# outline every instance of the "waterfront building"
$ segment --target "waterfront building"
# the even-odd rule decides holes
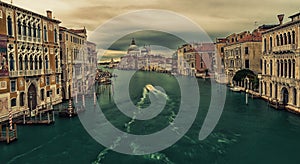
[[[199,76],[203,76],[207,75],[208,71],[212,71],[213,69],[213,57],[215,49],[213,44],[211,43],[195,43],[193,44],[187,44],[183,45],[177,49],[177,56],[178,62],[177,60],[178,66],[178,73],[182,75],[189,76],[195,76],[195,75]]]
[[[60,21],[53,18],[51,11],[47,11],[47,16],[42,15],[13,5],[2,2],[0,2],[0,64],[1,62],[0,71],[0,122],[8,119],[8,113],[11,109],[14,117],[20,115],[27,114],[39,111],[54,104],[58,104],[62,101],[61,90],[61,80],[60,50],[59,37],[58,39]]]
[[[92,42],[89,41],[88,40],[86,45],[87,47],[87,60],[86,71],[87,79],[88,85],[87,83],[88,88],[90,88],[94,85],[95,79],[95,75],[97,68],[97,51],[96,44]],[[114,62],[111,63],[114,64]]]
[[[208,73],[214,74],[215,70],[214,66],[216,62],[215,53],[215,45],[212,43],[193,43],[192,45],[194,49],[196,52],[196,63],[195,61],[196,69],[196,76],[199,77],[199,76],[201,77],[208,76]]]
[[[300,12],[289,17],[290,21],[283,23],[284,14],[278,15],[279,20],[280,24],[273,28],[272,28],[265,32],[263,32],[262,39],[263,37],[262,45],[262,72],[260,82],[260,88],[259,90],[262,97],[271,101],[272,102],[279,102],[277,103],[282,104],[287,108],[299,112],[300,108],[300,65],[300,32]]]
[[[239,33],[238,34],[234,33],[226,37],[226,43],[224,39],[217,40],[217,49],[218,55],[224,57],[220,64],[224,63],[224,72],[227,79],[222,82],[232,85],[236,82],[232,79],[238,71],[246,69],[246,70],[250,70],[256,74],[256,75],[261,72],[260,59],[261,55],[261,51],[262,43],[261,45],[262,36],[262,32],[275,26],[271,25],[263,25],[260,26],[252,32],[246,31]],[[223,70],[221,65],[219,72],[222,74]],[[243,82],[237,85],[243,86]]]
[[[74,68],[78,68],[80,72],[81,67],[81,63],[77,62],[75,66],[75,58],[76,60],[80,57],[79,56],[83,55],[84,47],[84,45],[86,41],[86,37],[78,34],[72,29],[68,29],[64,27],[59,27],[59,31],[60,45],[61,47],[60,51],[62,60],[62,69],[63,74],[62,79],[63,83],[62,90],[63,97],[64,99],[68,99],[74,95],[74,90],[73,90],[78,82],[78,81],[83,81],[81,74],[79,74],[73,77]],[[76,77],[76,81],[72,80]],[[75,86],[71,84],[74,82]],[[76,91],[82,89],[76,89]],[[81,86],[83,85],[78,85]]]
[[[224,60],[224,48],[226,45],[226,38],[216,38],[216,42],[213,44],[215,44],[216,56],[214,68],[215,72],[215,78],[216,82],[224,84],[227,83],[227,79],[225,75]]]
[[[137,70],[158,71],[167,71],[171,72],[172,71],[173,59],[168,58],[161,55],[155,54],[151,54],[151,50],[149,46],[144,45],[143,47],[139,48],[136,44],[134,39],[132,39],[131,43],[128,49],[127,50],[127,54],[121,58],[120,62],[117,68],[119,69],[128,70]]]
[[[78,94],[84,94],[94,83],[95,76],[97,63],[97,55],[96,44],[89,41],[87,41],[87,33],[85,28],[79,29],[69,29],[64,27],[60,27],[61,47],[62,64],[63,70],[63,76],[62,78],[64,82],[63,89],[64,100],[69,98]]]
[[[183,45],[177,49],[178,69],[178,74],[188,76],[195,76],[196,71],[195,64],[196,63],[195,59],[195,52],[191,44],[185,44]]]

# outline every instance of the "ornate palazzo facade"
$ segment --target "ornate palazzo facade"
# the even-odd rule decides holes
[[[11,110],[15,115],[36,111],[38,111],[43,106],[60,103],[62,101],[61,90],[61,79],[60,48],[58,36],[60,21],[52,18],[52,12],[47,10],[47,17],[0,1],[0,40],[1,45],[0,50],[0,61],[1,65],[0,72],[0,101],[1,105],[0,116],[0,120],[6,120],[8,116],[8,111]]]
[[[300,110],[300,40],[299,36],[300,26],[300,13],[288,17],[292,20],[286,23],[282,23],[276,27],[269,30],[263,33],[262,60],[262,73],[260,83],[260,93],[263,97],[272,101],[278,102],[293,110]],[[282,21],[284,15],[279,15],[279,19]]]

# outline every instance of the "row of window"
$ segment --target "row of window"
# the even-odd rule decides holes
[[[229,56],[229,51],[230,53],[230,55],[239,55],[240,53],[240,49],[236,49],[235,51],[233,50],[229,50],[231,51],[227,50],[225,52],[226,56]],[[244,54],[247,55],[249,54],[249,47],[244,47]],[[225,49],[221,50],[221,51],[225,51],[223,50]]]
[[[278,46],[290,44],[295,44],[296,37],[295,32],[296,31],[291,31],[293,32],[289,32],[281,34],[276,35],[276,41],[275,39],[276,46]],[[273,43],[273,38],[271,37],[270,36],[269,41],[268,43],[266,37],[264,40],[264,51],[268,50],[267,49],[267,43],[269,44],[269,48],[272,49]]]
[[[70,41],[77,44],[82,44],[83,45],[84,44],[84,40],[77,37],[75,37],[71,35],[70,38]],[[68,41],[69,40],[69,36],[67,33],[66,35],[66,41]],[[59,34],[59,37],[61,41],[62,39],[62,34]]]
[[[276,76],[279,77],[295,78],[295,71],[296,67],[295,65],[295,61],[294,59],[292,60],[277,60],[275,65],[274,65],[272,60],[270,61],[270,65],[269,74],[272,75],[273,75],[273,67],[276,66],[277,70],[276,71]],[[268,61],[264,60],[264,65],[263,63],[264,68],[263,72],[265,73],[263,74],[267,74],[267,62]]]
[[[19,106],[21,106],[21,107],[25,105],[25,100],[24,102],[25,98],[25,94],[26,93],[22,92],[20,94],[20,99]],[[11,102],[11,107],[16,107],[17,105],[17,98],[12,98],[10,102]],[[44,94],[45,90],[43,89],[41,89],[40,92],[41,97],[40,98],[43,102],[45,98],[44,99]],[[46,96],[49,97],[51,96],[51,92],[53,91],[47,91]],[[60,90],[58,87],[56,90],[56,94],[58,95],[60,94]]]
[[[10,92],[16,92],[17,91],[17,87],[16,80],[11,80],[10,83]],[[46,76],[46,85],[50,85],[50,77],[48,76]],[[59,75],[56,75],[56,82],[58,85],[60,77]]]
[[[41,29],[40,24],[35,24],[34,22],[31,26],[31,23],[26,23],[25,19],[24,21],[23,19],[23,23],[19,18],[17,22],[17,27],[18,35],[21,36],[25,36],[37,38],[41,39]],[[8,16],[7,19],[7,28],[8,36],[13,36],[13,27],[12,20],[11,16]],[[43,30],[44,37],[44,41],[47,42],[48,40],[48,36],[47,27],[48,26],[44,25]],[[57,36],[58,32],[56,28],[55,28],[53,33],[54,37],[54,42],[57,43],[58,41]]]
[[[265,95],[270,95],[268,96],[272,97],[276,99],[279,99],[278,90],[278,86],[275,82],[275,84],[269,83],[269,87],[267,86],[267,82],[261,82],[261,93]],[[297,103],[297,91],[294,87],[292,90],[292,94],[289,95],[289,93],[287,89],[285,88],[283,88],[281,92],[283,101],[285,102],[283,103],[288,103],[288,98],[289,96],[293,97],[292,101],[293,105],[297,105],[298,101]],[[274,93],[273,91],[274,88]]]
[[[232,68],[237,67],[241,67],[241,61],[230,60],[229,62],[230,63],[226,62],[227,67]],[[249,69],[250,67],[250,63],[249,59],[246,59],[245,62],[245,69]]]
[[[45,64],[45,69],[49,69],[49,62],[48,55],[45,56],[45,58],[44,62],[41,56],[33,55],[25,55],[23,61],[23,56],[20,55],[19,58],[18,63],[19,61],[19,70],[36,70],[44,68],[42,66],[43,61]],[[11,53],[9,56],[9,65],[10,71],[14,71],[15,69],[15,64],[14,55]],[[55,56],[55,64],[57,70],[60,64],[60,61],[58,56]]]

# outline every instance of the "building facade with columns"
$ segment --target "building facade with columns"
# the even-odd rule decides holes
[[[226,45],[227,38],[216,38],[215,46],[216,52],[216,56],[214,68],[215,72],[215,78],[216,82],[221,83],[227,83],[227,80],[225,75],[224,60],[224,48]]]
[[[223,54],[224,66],[224,72],[227,78],[226,83],[234,85],[233,78],[239,70],[247,69],[252,71],[256,74],[261,72],[260,60],[262,43],[261,44],[262,37],[262,33],[274,25],[263,25],[260,26],[252,32],[246,31],[239,33],[238,34],[234,33],[226,37],[226,44],[223,40],[217,45],[219,45],[218,49],[219,53]]]
[[[280,23],[278,26],[271,29],[263,33],[262,50],[262,72],[260,82],[260,93],[262,97],[274,102],[278,102],[288,108],[295,110],[299,112],[300,108],[300,32],[300,12],[289,17],[291,20],[285,23],[282,23],[283,15],[278,15]]]
[[[82,85],[83,79],[83,69],[82,64],[84,64],[80,61],[78,60],[82,58],[82,56],[87,52],[83,52],[85,51],[86,38],[84,35],[80,35],[76,33],[76,30],[70,29],[63,27],[59,27],[59,32],[60,44],[61,48],[60,51],[62,59],[62,70],[63,74],[62,79],[63,83],[62,88],[63,99],[69,100],[68,99],[73,96],[74,96],[75,92],[80,91],[83,89],[81,83]],[[75,68],[77,72],[76,74],[75,72]],[[77,84],[79,83],[80,85]]]
[[[60,21],[52,18],[52,12],[47,10],[47,17],[4,2],[0,2],[0,64],[0,122],[8,119],[8,111],[11,109],[14,116],[23,114],[23,112],[38,111],[43,106],[60,103],[62,101],[61,90],[61,83],[60,79],[61,75],[60,54],[60,46],[58,37]]]

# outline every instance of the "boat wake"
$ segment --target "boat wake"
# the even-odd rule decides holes
[[[156,98],[160,98],[160,96],[161,96],[167,100],[169,100],[169,99],[168,95],[159,89],[156,88],[149,84],[147,85],[143,88],[143,92],[142,97],[141,96],[139,103],[138,101],[137,106],[138,108],[142,108],[142,107],[144,104],[146,99],[149,94],[153,94]]]
[[[137,107],[140,108],[141,108],[144,103],[145,99],[146,99],[149,92],[148,91],[144,86],[143,91],[143,93],[141,99],[140,97],[140,101],[137,103]]]
[[[139,103],[138,101],[137,105],[138,109],[141,109],[145,103],[145,101],[147,97],[150,93],[158,97],[159,98],[158,96],[163,96],[166,100],[170,100],[169,99],[168,95],[158,89],[157,89],[151,85],[151,89],[149,91],[149,85],[148,85],[143,88],[142,98],[141,96]],[[92,163],[94,164],[101,164],[107,153],[111,150],[112,150],[118,146],[119,146],[122,139],[127,137],[127,135],[123,135],[123,136],[118,137],[109,148],[106,148],[101,151],[97,157],[97,160]],[[151,160],[161,161],[164,163],[169,164],[173,164],[173,162],[169,160],[169,159],[165,154],[161,153],[155,153],[146,155],[142,156],[146,159]],[[124,125],[126,129],[126,132],[129,133],[131,132],[131,127],[134,122],[135,122],[136,116],[138,114],[142,111],[140,110],[136,113],[134,113],[134,115],[131,120]],[[141,154],[141,151],[140,153],[139,148],[140,146],[134,143],[131,143],[131,146],[133,154]],[[170,117],[170,123],[172,123],[176,115],[173,111],[172,114]],[[174,127],[174,130],[176,130],[176,127]]]

